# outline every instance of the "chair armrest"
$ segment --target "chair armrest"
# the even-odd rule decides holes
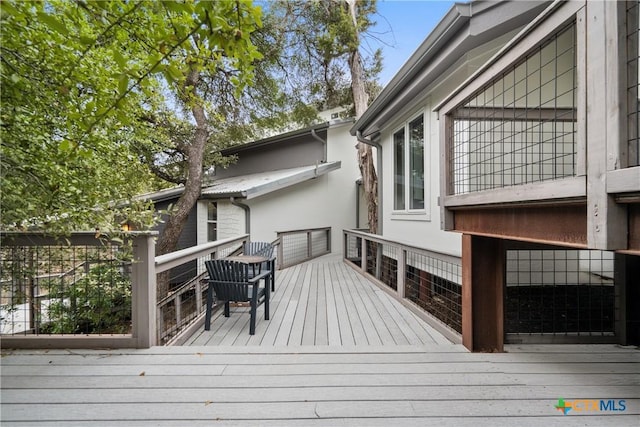
[[[271,273],[270,271],[266,271],[257,275],[250,279],[249,278],[249,283],[252,284],[254,284],[260,280],[270,275]]]

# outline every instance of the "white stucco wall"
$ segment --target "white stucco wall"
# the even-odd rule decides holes
[[[332,126],[328,131],[327,157],[329,161],[341,160],[341,168],[319,177],[245,202],[251,208],[251,240],[274,241],[277,231],[324,227],[332,226],[332,253],[342,253],[342,230],[356,227],[356,181],[359,177],[355,146],[356,140],[348,134],[351,122],[337,126]]]

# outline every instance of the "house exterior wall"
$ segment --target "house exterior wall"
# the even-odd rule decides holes
[[[260,147],[227,150],[237,155],[237,161],[225,168],[216,169],[215,178],[219,179],[243,175],[316,164],[326,161],[323,143],[309,135],[305,135]],[[316,132],[319,138],[326,139],[326,130]]]
[[[193,209],[189,214],[183,231],[179,238],[177,250],[193,246],[197,244],[197,232],[198,226],[196,209]],[[166,201],[156,202],[154,205],[156,211],[166,210],[177,201],[175,199],[170,201]],[[161,234],[166,226],[166,222],[159,222],[153,229]],[[166,216],[163,214],[163,220],[166,220]]]
[[[350,122],[329,128],[327,153],[330,160],[342,160],[341,168],[312,180],[244,202],[251,208],[251,240],[272,241],[276,239],[276,232],[311,228],[332,227],[332,252],[342,253],[342,230],[356,228],[356,205],[357,189],[356,182],[359,177],[355,147],[356,139],[348,134]]]
[[[457,256],[461,256],[461,238],[459,234],[443,231],[441,227],[440,209],[438,203],[440,191],[440,145],[439,141],[440,127],[438,117],[432,110],[448,93],[459,85],[503,45],[510,39],[513,31],[469,52],[444,73],[442,78],[432,84],[423,91],[416,94],[403,110],[382,126],[380,140],[383,153],[383,180],[382,189],[383,211],[383,237],[434,251]],[[394,175],[393,134],[407,122],[419,116],[424,113],[424,164],[425,209],[419,212],[403,212],[394,209]]]

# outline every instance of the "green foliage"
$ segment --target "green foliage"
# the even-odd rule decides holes
[[[0,5],[1,92],[0,137],[2,142],[0,155],[1,223],[2,228],[34,227],[61,232],[77,229],[115,230],[121,222],[127,220],[147,225],[154,221],[147,203],[131,203],[135,195],[158,187],[145,153],[154,153],[153,159],[160,162],[168,141],[176,142],[170,133],[175,128],[155,125],[147,119],[172,114],[176,101],[166,95],[182,90],[189,71],[194,69],[221,77],[230,93],[238,97],[254,77],[253,62],[262,57],[251,41],[251,33],[261,26],[261,10],[246,1],[128,1],[124,0],[72,2],[61,0],[47,2],[3,1]],[[197,92],[182,93],[184,109],[201,99]]]
[[[47,318],[52,321],[42,328],[41,333],[63,334],[94,333],[131,333],[131,284],[128,278],[123,275],[117,266],[106,264],[101,264],[92,268],[87,276],[70,286],[54,286],[47,312]]]
[[[285,85],[297,93],[298,99],[304,99],[307,104],[315,105],[318,110],[328,109],[340,106],[352,109],[351,78],[348,62],[349,53],[354,49],[363,51],[361,36],[365,36],[375,23],[373,20],[376,10],[376,0],[356,1],[357,27],[354,27],[346,1],[330,0],[281,0],[270,4],[265,21],[265,26],[272,25],[278,28],[278,41],[284,54],[280,60],[284,66],[281,78]],[[363,52],[365,77],[369,99],[374,99],[380,90],[377,77],[381,70],[382,58],[380,49],[370,52]]]

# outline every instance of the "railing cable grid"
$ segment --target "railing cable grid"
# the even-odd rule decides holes
[[[461,266],[457,264],[418,253],[407,251],[407,258],[405,288],[405,297],[410,300],[457,332],[462,334],[462,311],[461,278]]]
[[[157,320],[158,342],[162,345],[169,343],[173,338],[177,336],[199,316],[205,312],[206,296],[208,288],[208,283],[205,265],[205,261],[215,258],[223,258],[240,251],[243,243],[234,242],[217,247],[210,253],[196,258],[168,271],[167,275],[169,283],[168,292],[157,303]],[[160,284],[162,274],[157,275]]]
[[[588,250],[507,250],[505,314],[505,332],[509,334],[566,336],[571,335],[604,336],[613,336],[615,331],[615,310],[614,257],[612,252]]]
[[[638,1],[626,1],[627,8],[626,12],[627,44],[626,42],[627,55],[627,85],[628,101],[627,106],[628,132],[629,166],[640,166],[640,84],[640,36],[639,38],[640,30],[640,6]]]
[[[0,249],[0,278],[1,282],[0,311],[1,333],[11,335],[51,335],[130,334],[131,330],[132,309],[131,300],[131,252],[126,247],[105,243],[100,246],[69,246],[65,245],[31,246],[5,246]]]
[[[557,32],[535,49],[522,57],[519,61],[465,100],[461,105],[449,113],[450,140],[448,144],[450,169],[448,194],[461,194],[568,177],[575,175],[576,151],[576,64],[575,55],[576,45],[575,22]]]
[[[451,256],[418,249],[393,242],[385,242],[382,238],[372,235],[368,239],[365,234],[345,231],[344,252],[345,259],[376,279],[435,318],[459,335],[462,331],[462,322],[461,265]],[[365,254],[364,261],[362,256],[363,250]]]
[[[277,233],[279,243],[279,247],[277,253],[279,258],[278,263],[280,269],[304,262],[331,252],[331,227],[324,228],[320,228],[296,230],[286,231]]]

